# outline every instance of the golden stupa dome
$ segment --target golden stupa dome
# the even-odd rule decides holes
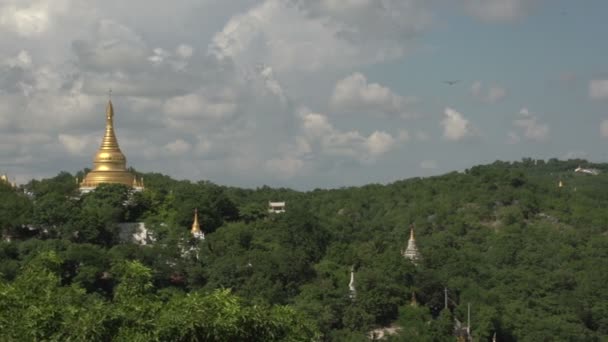
[[[103,183],[123,184],[135,188],[143,188],[143,181],[138,181],[135,176],[126,169],[126,158],[120,149],[114,130],[113,123],[114,110],[110,99],[106,109],[106,124],[105,133],[100,147],[94,158],[93,165],[93,170],[88,173],[80,184],[80,189],[92,189]]]

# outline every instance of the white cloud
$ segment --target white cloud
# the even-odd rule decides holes
[[[434,160],[424,160],[420,162],[419,167],[422,169],[430,170],[437,169],[438,166],[436,161]]]
[[[444,112],[444,119],[440,122],[443,127],[443,135],[445,139],[453,141],[457,141],[461,140],[465,138],[471,134],[471,126],[468,120],[463,117],[462,114],[453,109],[448,107]]]
[[[180,57],[181,58],[186,59],[191,58],[194,52],[194,48],[191,45],[185,44],[180,44],[176,49],[176,55]]]
[[[8,66],[13,68],[17,67],[23,69],[28,69],[32,64],[32,58],[29,52],[25,50],[21,50],[16,56],[9,58],[8,58],[3,62]]]
[[[496,103],[505,98],[507,94],[507,90],[503,87],[496,85],[492,85],[488,87],[484,87],[483,83],[480,81],[475,81],[471,87],[471,92],[473,96],[483,102],[492,104]]]
[[[94,33],[90,40],[77,40],[73,42],[72,47],[80,63],[84,66],[95,70],[111,72],[133,68],[141,68],[148,55],[148,49],[147,45],[141,36],[129,27],[110,20],[100,20]]]
[[[164,146],[164,150],[169,154],[175,156],[182,156],[191,150],[192,147],[190,143],[187,142],[182,139],[178,139],[174,141],[169,143],[168,143]]]
[[[264,88],[279,98],[282,103],[287,103],[287,97],[283,88],[275,76],[272,68],[268,66],[264,65],[260,65],[257,69],[259,75],[263,80],[264,84]]]
[[[101,140],[100,135],[102,134],[99,133],[95,134],[76,135],[64,134],[59,134],[58,139],[61,144],[70,154],[75,155],[81,156],[93,149]]]
[[[356,111],[357,112],[366,111],[374,113],[382,113],[390,115],[397,115],[403,117],[412,116],[408,111],[407,106],[416,100],[413,98],[405,98],[395,93],[390,89],[377,83],[368,83],[366,77],[360,73],[353,73],[353,74],[337,82],[334,88],[330,101],[332,108],[339,111],[346,112]]]
[[[599,100],[608,99],[608,80],[591,80],[589,84],[589,96],[593,99]]]
[[[329,67],[346,67],[388,60],[402,56],[409,47],[410,38],[426,28],[431,21],[429,13],[420,5],[421,1],[410,0],[364,1],[344,1],[339,3],[332,1],[267,0],[244,13],[233,16],[220,32],[215,35],[209,50],[221,58],[231,57],[241,65],[247,65],[252,60],[263,60],[279,72],[290,70],[317,70]]]
[[[26,1],[10,3],[14,1],[9,1],[5,5],[0,7],[0,26],[21,36],[30,37],[38,35],[47,31],[50,27],[52,6],[49,1]]]
[[[392,135],[383,131],[375,131],[366,137],[357,131],[349,131],[345,132],[335,128],[329,121],[326,115],[315,113],[306,108],[299,109],[299,115],[302,121],[302,138],[306,140],[305,146],[310,151],[312,146],[316,146],[321,154],[332,156],[353,158],[362,162],[370,162],[389,151],[394,147],[396,140]]]
[[[600,125],[600,132],[602,137],[607,138],[608,138],[608,119],[604,120],[603,120]]]
[[[516,144],[520,142],[521,140],[520,136],[515,132],[513,131],[509,131],[507,134],[507,143],[510,144]]]
[[[381,131],[374,131],[366,140],[365,142],[367,149],[372,156],[381,155],[386,153],[392,148],[395,143],[395,139],[389,134],[385,132]]]
[[[514,126],[521,129],[521,135],[528,140],[540,142],[546,141],[548,139],[550,131],[548,124],[540,122],[538,118],[529,111],[528,108],[525,107],[520,110],[520,118],[515,119],[513,122]],[[518,139],[510,139],[511,143],[515,143],[519,141],[519,135],[515,135],[513,137],[517,136]]]
[[[235,95],[232,91],[226,89],[210,94],[205,94],[199,93],[173,97],[167,99],[163,106],[164,112],[168,114],[168,118],[172,124],[187,126],[193,119],[197,119],[201,120],[205,119],[218,120],[226,119],[235,113],[237,107]]]
[[[475,17],[483,21],[490,22],[504,22],[513,20],[521,17],[525,15],[533,8],[534,4],[538,0],[464,0],[465,5],[468,12]]]

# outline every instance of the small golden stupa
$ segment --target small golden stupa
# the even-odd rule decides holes
[[[194,238],[201,239],[205,240],[204,232],[201,230],[198,218],[198,209],[195,209],[193,223],[191,229],[191,234],[192,234]]]
[[[80,188],[81,192],[88,192],[94,189],[99,185],[103,183],[122,184],[129,186],[136,190],[143,190],[143,178],[138,180],[135,175],[129,172],[126,167],[126,157],[121,151],[114,131],[113,122],[114,110],[110,99],[106,109],[106,127],[104,136],[100,147],[94,158],[93,165],[93,170],[88,173],[80,184]]]

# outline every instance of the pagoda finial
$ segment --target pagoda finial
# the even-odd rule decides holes
[[[414,230],[414,226],[412,223],[410,226],[410,240],[415,240]]]
[[[113,105],[111,101],[111,96],[110,94],[108,101],[108,103],[106,109],[106,118],[111,121],[114,115]],[[110,121],[110,125],[112,124]],[[110,93],[111,95],[111,90]]]

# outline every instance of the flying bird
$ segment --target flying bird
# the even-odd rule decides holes
[[[461,82],[461,80],[449,80],[442,82],[449,85],[450,85],[450,86],[455,84]]]

